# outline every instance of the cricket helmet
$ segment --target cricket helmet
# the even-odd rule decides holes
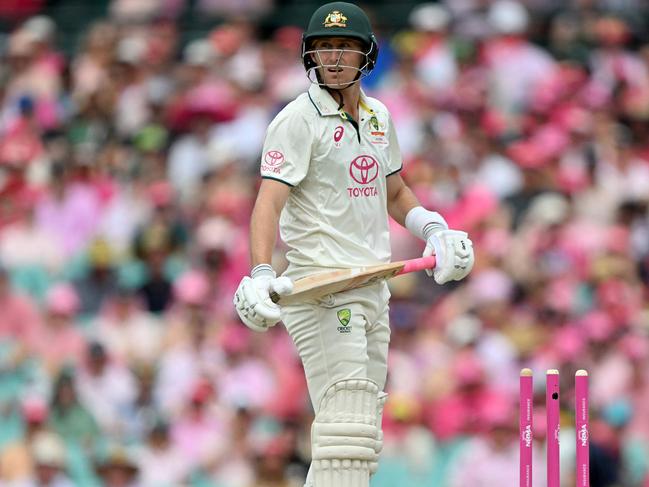
[[[324,4],[314,12],[302,37],[302,57],[304,66],[308,73],[318,66],[311,55],[311,46],[315,39],[330,37],[339,37],[357,39],[363,43],[366,62],[361,68],[361,77],[367,76],[375,66],[378,53],[378,44],[368,17],[361,8],[351,3],[338,1]]]

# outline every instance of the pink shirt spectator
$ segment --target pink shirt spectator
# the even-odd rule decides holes
[[[9,268],[32,267],[39,267],[52,273],[58,272],[64,263],[62,248],[57,236],[44,229],[25,221],[20,221],[6,227],[0,234],[0,261],[4,262]]]
[[[0,276],[0,339],[4,340],[13,338],[24,343],[28,348],[32,348],[40,342],[40,337],[42,330],[42,319],[37,309],[28,297],[17,294],[8,289],[8,284],[5,277]]]
[[[195,467],[208,464],[220,458],[225,452],[229,442],[229,436],[226,419],[221,409],[212,402],[204,402],[207,400],[194,397],[184,413],[177,420],[172,427],[171,434],[174,444],[178,447],[189,466]]]
[[[45,306],[46,310],[45,324],[34,343],[34,353],[40,357],[47,371],[55,375],[65,366],[75,366],[81,363],[86,353],[86,340],[82,333],[75,327],[75,316],[79,308],[79,299],[73,287],[65,283],[60,283],[51,288],[47,293]]]
[[[525,107],[530,103],[530,95],[537,84],[553,74],[555,63],[548,53],[530,43],[523,38],[515,37],[503,37],[491,40],[486,43],[482,55],[485,64],[488,68],[491,81],[490,101],[493,106],[498,107],[509,113]]]
[[[97,345],[93,345],[87,359],[88,363],[86,367],[80,369],[76,378],[77,389],[82,403],[87,407],[94,417],[102,430],[119,438],[127,432],[126,411],[133,407],[137,392],[136,381],[131,371],[123,364],[109,362],[105,356],[99,357],[92,351]],[[101,365],[95,365],[100,361]]]
[[[106,308],[91,326],[96,332],[98,340],[107,347],[115,360],[122,364],[142,364],[153,365],[159,359],[159,355],[162,345],[162,338],[163,330],[161,321],[153,315],[140,310],[132,303],[114,304]]]
[[[82,361],[85,354],[86,346],[86,341],[84,336],[75,327],[72,321],[66,319],[54,318],[48,318],[44,327],[35,342],[34,351],[36,355],[40,357],[48,372],[54,374],[63,367],[69,365],[78,365]],[[52,322],[56,319],[56,323]]]
[[[65,255],[70,256],[81,251],[88,244],[95,234],[101,215],[100,199],[98,194],[92,186],[85,184],[72,182],[66,185],[63,193],[58,196],[54,194],[47,195],[42,202],[37,205],[36,212],[37,224],[45,231],[57,235],[61,241]]]

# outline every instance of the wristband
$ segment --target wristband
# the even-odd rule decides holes
[[[412,208],[407,214],[405,220],[405,226],[413,235],[425,240],[433,234],[439,231],[448,230],[448,225],[442,215],[437,212],[427,210],[421,206],[417,206]]]
[[[250,275],[253,279],[259,277],[268,277],[275,278],[276,274],[271,265],[266,263],[262,263],[255,266],[251,271]]]

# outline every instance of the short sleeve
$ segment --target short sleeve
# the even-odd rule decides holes
[[[395,128],[393,124],[391,116],[388,116],[388,137],[389,143],[388,150],[387,173],[387,177],[400,171],[403,167],[402,156],[397,136]]]
[[[262,154],[260,170],[262,178],[275,179],[291,186],[297,186],[307,174],[309,167],[313,137],[313,126],[304,116],[297,112],[285,110],[278,114],[268,127]]]

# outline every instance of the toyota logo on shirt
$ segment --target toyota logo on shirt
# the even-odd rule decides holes
[[[280,166],[284,161],[284,156],[282,152],[275,150],[271,150],[266,153],[264,157],[264,161],[266,165],[273,167]]]
[[[375,158],[369,155],[360,155],[351,161],[349,172],[353,180],[360,184],[365,185],[370,183],[377,178],[379,170],[379,165]]]
[[[285,160],[283,153],[277,150],[271,150],[266,152],[264,156],[262,161],[261,168],[263,173],[268,173],[281,174],[281,167]]]

